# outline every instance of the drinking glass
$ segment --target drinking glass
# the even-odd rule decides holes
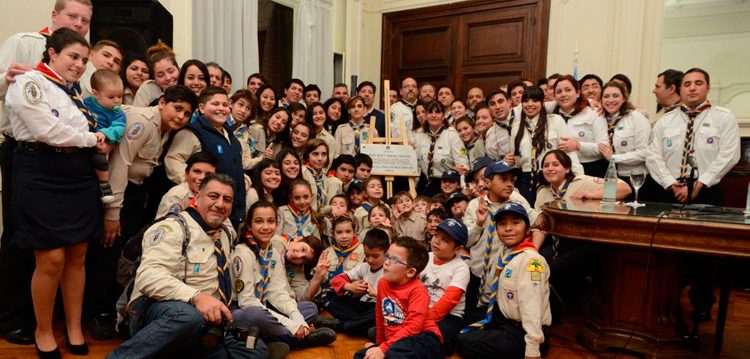
[[[646,174],[644,173],[631,173],[629,177],[630,183],[634,187],[635,191],[635,201],[625,204],[632,207],[637,208],[645,206],[645,204],[638,202],[638,192],[640,188],[643,184],[645,180]]]

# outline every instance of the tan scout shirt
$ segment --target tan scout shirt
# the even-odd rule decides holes
[[[161,126],[161,119],[158,106],[143,108],[128,106],[122,106],[127,118],[125,133],[119,145],[111,152],[109,161],[110,183],[116,200],[105,209],[105,219],[114,220],[119,220],[120,209],[122,208],[125,189],[129,181],[141,185],[145,179],[150,176],[153,170],[159,163],[158,161],[164,146],[168,138],[168,133],[162,133]]]
[[[292,334],[296,333],[299,328],[307,325],[302,315],[299,311],[295,300],[290,294],[289,284],[287,280],[285,267],[281,259],[283,254],[277,245],[273,244],[265,250],[260,250],[260,256],[266,256],[269,250],[273,250],[269,272],[270,279],[263,298],[278,311],[268,311]],[[237,246],[231,256],[232,272],[238,305],[242,308],[251,306],[258,307],[266,307],[255,295],[256,284],[263,279],[261,275],[262,268],[258,259],[251,249],[244,243]]]
[[[550,271],[545,259],[536,250],[528,249],[520,253],[511,260],[503,270],[499,281],[497,293],[497,304],[504,316],[509,319],[521,322],[525,333],[525,357],[541,357],[539,346],[544,342],[544,335],[542,331],[542,326],[550,326],[552,319],[549,301],[549,281]]]
[[[190,189],[187,182],[184,182],[173,187],[163,196],[157,209],[156,218],[161,217],[169,213],[178,213],[188,208],[190,201],[194,198],[194,194]]]
[[[218,272],[213,240],[187,212],[181,212],[180,216],[186,221],[190,235],[190,240],[187,250],[187,264],[182,254],[182,247],[184,239],[184,232],[180,223],[172,217],[154,224],[144,233],[143,242],[142,261],[137,271],[131,303],[140,297],[145,296],[160,301],[177,300],[187,302],[198,291],[211,295],[219,299],[218,288]],[[229,227],[230,234],[223,232],[221,237],[222,245],[225,254],[229,259],[230,244],[236,233]]]
[[[395,231],[400,236],[408,236],[418,240],[419,241],[424,241],[427,222],[424,214],[415,212],[413,209],[408,215],[402,214],[395,223]]]
[[[600,178],[583,175],[577,175],[569,184],[566,192],[562,197],[563,200],[567,200],[571,198],[571,196],[577,192],[590,192],[602,189],[604,181]],[[545,185],[547,186],[540,187],[537,192],[537,196],[535,204],[535,208],[537,211],[541,211],[541,206],[556,199],[557,191],[553,190],[550,185]]]

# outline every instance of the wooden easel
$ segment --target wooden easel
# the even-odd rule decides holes
[[[384,80],[383,90],[385,106],[384,110],[385,114],[385,136],[383,137],[368,136],[368,143],[373,144],[379,144],[383,143],[388,145],[393,144],[409,145],[407,133],[403,119],[399,118],[400,133],[401,137],[393,138],[391,135],[391,127],[390,96],[386,95],[390,93],[390,80]],[[384,179],[386,182],[386,195],[388,198],[392,196],[394,176],[385,176]],[[416,185],[414,177],[409,176],[409,191],[413,198],[416,197]],[[376,120],[375,116],[370,116],[370,133],[376,133]]]

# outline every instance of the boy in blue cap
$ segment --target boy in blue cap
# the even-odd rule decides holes
[[[492,295],[484,316],[461,331],[457,338],[458,352],[463,358],[485,358],[489,357],[512,358],[539,358],[549,347],[545,333],[552,320],[549,299],[549,268],[543,256],[539,255],[530,235],[530,222],[526,211],[523,206],[517,203],[510,202],[503,205],[494,216],[493,221],[501,241],[506,249],[493,265]]]
[[[497,258],[505,248],[499,239],[492,219],[501,206],[509,202],[517,203],[523,206],[529,215],[531,224],[537,221],[537,213],[520,194],[514,187],[514,182],[520,170],[501,161],[496,161],[487,165],[482,175],[480,168],[477,176],[481,175],[481,180],[487,192],[483,195],[470,201],[466,210],[463,220],[468,229],[469,234],[467,244],[471,257],[469,264],[472,276],[466,293],[467,313],[478,311],[478,315],[482,315],[491,295],[490,286],[494,276],[491,263],[497,263]],[[544,239],[544,234],[540,232],[533,232],[536,246],[541,246]]]
[[[447,170],[442,173],[441,180],[441,192],[447,197],[456,192],[460,191],[460,174],[454,170]]]
[[[432,238],[430,245],[431,249],[427,265],[420,275],[420,280],[424,283],[430,297],[430,307],[429,314],[438,325],[443,336],[443,352],[446,356],[453,352],[453,340],[463,326],[463,317],[465,309],[465,293],[470,277],[469,267],[458,254],[466,244],[468,233],[466,226],[459,220],[450,218],[444,220],[438,225],[436,233]]]

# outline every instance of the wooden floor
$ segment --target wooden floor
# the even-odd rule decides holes
[[[733,291],[731,295],[722,354],[719,358],[750,358],[750,291]],[[616,352],[589,353],[575,341],[576,328],[581,325],[583,319],[579,316],[572,315],[565,318],[562,324],[553,327],[551,342],[552,347],[546,358],[605,358],[609,359],[620,358],[637,358],[626,354],[620,355]],[[291,352],[287,358],[292,359],[315,359],[319,358],[346,359],[352,358],[353,353],[362,347],[367,340],[340,335],[334,345],[328,347],[314,348]],[[0,339],[0,359],[18,359],[37,358],[34,346],[22,346],[14,345]],[[701,325],[701,346],[700,353],[696,354],[696,358],[713,358],[713,334],[715,326],[715,321]],[[121,342],[119,340],[103,341],[97,341],[87,337],[91,352],[88,358],[103,358]],[[57,331],[57,339],[65,358],[83,358],[79,356],[68,355],[65,351],[62,332]],[[712,318],[716,317],[716,304]]]

